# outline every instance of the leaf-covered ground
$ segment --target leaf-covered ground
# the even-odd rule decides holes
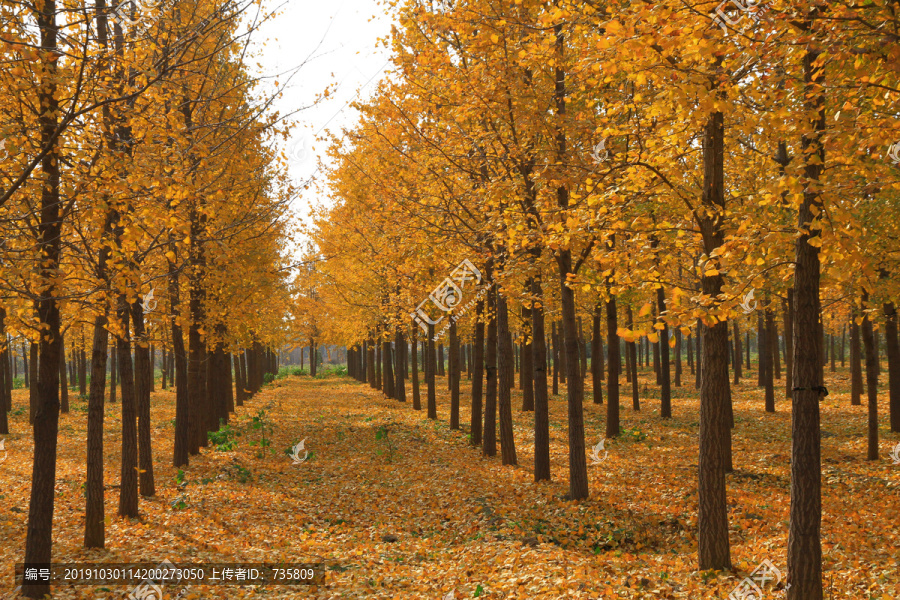
[[[728,478],[732,557],[738,573],[698,572],[696,555],[698,399],[692,383],[674,391],[673,420],[659,420],[655,386],[642,379],[642,411],[631,411],[630,387],[623,387],[622,437],[606,442],[603,462],[589,465],[591,497],[586,501],[568,502],[565,401],[560,395],[551,399],[552,483],[532,483],[532,414],[520,412],[521,394],[514,392],[514,419],[519,467],[505,467],[468,446],[466,392],[461,420],[465,431],[449,430],[447,380],[439,378],[437,422],[348,378],[285,377],[267,386],[232,417],[231,427],[242,434],[231,451],[204,448],[184,471],[182,491],[172,461],[174,393],[156,389],[152,407],[156,498],[140,498],[141,519],[117,517],[120,405],[107,405],[105,449],[107,454],[107,550],[83,550],[86,404],[75,398],[70,414],[62,415],[54,531],[54,561],[297,562],[322,557],[328,566],[325,582],[317,587],[191,587],[186,598],[507,598],[511,599],[610,598],[726,598],[736,584],[766,558],[785,573],[789,513],[790,405],[779,399],[776,414],[765,414],[754,373],[735,389],[734,472]],[[881,396],[881,461],[866,462],[865,406],[850,406],[846,373],[826,374],[830,394],[822,404],[823,456],[823,540],[826,598],[893,599],[900,597],[900,559],[896,550],[900,528],[900,465],[893,465],[887,453],[900,439],[886,430],[887,397]],[[0,464],[0,547],[3,594],[11,589],[13,564],[23,559],[32,453],[24,390],[15,392],[7,459]],[[54,589],[57,598],[121,598],[129,588],[70,587]],[[588,447],[599,442],[604,432],[605,406],[592,405],[588,390],[585,409]],[[260,430],[248,426],[261,409],[273,428],[269,450],[259,457]],[[303,439],[310,458],[296,466],[284,451]],[[765,590],[764,599],[783,598],[784,581]],[[179,592],[169,585],[167,599]]]

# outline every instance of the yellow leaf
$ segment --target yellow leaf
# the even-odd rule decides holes
[[[648,302],[643,305],[639,312],[638,316],[642,317],[647,316],[650,312],[652,308],[652,304]]]

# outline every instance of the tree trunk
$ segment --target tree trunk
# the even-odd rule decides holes
[[[640,411],[639,384],[637,366],[637,343],[625,341],[626,362],[626,382],[631,382],[633,402],[633,410]],[[626,308],[626,313],[628,321],[628,329],[634,330],[633,311],[630,303]]]
[[[894,303],[890,302],[883,305],[886,320],[885,327],[886,349],[887,355],[889,382],[889,411],[890,431],[895,432],[900,431],[900,343],[898,343],[898,333],[897,314]]]
[[[59,370],[60,392],[60,407],[61,413],[69,413],[69,408],[68,389],[67,385],[65,349],[64,334],[61,332]],[[105,387],[105,370],[104,372],[103,382]],[[2,402],[0,402],[0,409],[2,409]],[[94,376],[92,371],[92,380]]]
[[[109,342],[107,326],[108,318],[105,311],[95,317],[91,363],[92,367],[90,391],[88,401],[86,474],[85,491],[86,500],[85,515],[84,546],[88,548],[105,548],[104,452],[103,443],[104,415],[104,398]],[[105,270],[107,247],[103,247],[100,252],[101,269]]]
[[[865,349],[866,359],[866,386],[868,405],[867,435],[868,439],[867,460],[878,460],[878,380],[879,372],[877,364],[878,360],[878,355],[875,345],[874,333],[872,321],[868,318],[868,313],[864,313],[861,328],[862,337]],[[863,306],[867,305],[869,300],[868,293],[864,291],[862,297]]]
[[[765,318],[763,310],[757,310],[757,343],[758,365],[758,376],[757,387],[763,388],[766,387],[767,362],[770,357],[768,349],[769,347],[765,327]]]
[[[501,379],[498,383],[498,408],[502,465],[513,465],[517,464],[512,421],[511,396],[511,389],[513,385],[514,373],[512,367],[512,336],[509,330],[507,300],[498,289],[497,298],[498,357],[500,375]]]
[[[448,372],[450,384],[450,430],[458,430],[460,427],[460,362],[459,341],[456,321],[452,315],[449,331],[449,337],[448,360],[449,358]],[[507,389],[507,396],[509,392]]]
[[[602,364],[600,358],[602,356],[603,348],[601,336],[601,326],[603,315],[603,305],[600,300],[595,304],[592,319],[592,347],[591,368],[592,378],[593,400],[594,404],[603,404],[602,383]]]
[[[540,274],[532,277],[532,296],[533,300],[531,310],[533,333],[534,389],[534,432],[535,451],[534,482],[551,479],[549,445],[549,416],[547,374],[547,351],[545,333],[545,317],[543,305],[544,299]]]
[[[395,375],[395,395],[398,401],[402,402],[406,402],[406,390],[405,381],[406,375],[405,356],[406,342],[403,337],[401,329],[397,326],[395,334],[395,344],[397,355],[397,367]]]
[[[851,311],[850,332],[850,360],[851,382],[851,405],[861,405],[862,385],[861,346],[860,343],[860,331],[858,323],[856,322],[857,310]]]
[[[141,496],[150,497],[155,496],[151,441],[150,402],[150,380],[152,376],[148,337],[144,327],[143,307],[139,300],[131,305],[131,314],[134,326],[135,382],[135,397],[138,421],[138,440],[139,488]]]
[[[741,344],[741,337],[738,319],[734,319],[733,324],[734,346],[735,350],[734,355],[733,367],[734,371],[734,385],[739,385],[742,372],[742,368],[743,354]]]
[[[665,327],[659,331],[659,345],[661,357],[660,361],[661,399],[661,418],[671,418],[672,414],[671,403],[671,384],[668,324],[663,319],[662,315],[666,312],[665,295],[663,286],[657,289],[657,303],[661,322]]]
[[[697,357],[697,376],[700,381],[699,481],[698,541],[700,569],[731,569],[727,511],[725,473],[727,465],[727,450],[730,433],[727,412],[727,404],[730,397],[727,358],[728,347],[727,322],[723,320],[702,328],[702,337],[698,335],[698,343],[702,348]],[[697,219],[703,240],[705,254],[712,257],[724,243],[724,220],[725,205],[724,182],[724,118],[722,112],[713,112],[709,117],[705,126],[703,145],[704,185],[702,200],[704,211],[698,214]],[[708,298],[718,298],[722,292],[723,278],[720,274],[702,276],[700,289]],[[698,334],[702,327],[698,321]]]
[[[482,442],[482,426],[484,371],[484,344],[485,340],[484,307],[484,301],[480,299],[476,302],[476,316],[474,342],[474,348],[471,410],[470,419],[470,445],[474,447],[480,447]]]
[[[485,456],[496,456],[496,427],[498,383],[497,360],[497,311],[496,286],[488,291],[487,313],[488,317],[486,347],[486,360],[487,382],[482,447],[482,451]]]
[[[620,356],[620,341],[618,333],[616,297],[610,294],[606,303],[607,339],[608,357],[607,406],[607,420],[605,438],[611,438],[618,437],[620,428],[619,421],[619,371],[621,363]]]
[[[803,134],[801,160],[805,160],[804,175],[808,183],[798,214],[798,228],[801,232],[795,244],[794,295],[795,308],[794,335],[794,386],[792,404],[792,441],[790,527],[788,545],[788,600],[822,600],[821,502],[820,390],[822,362],[818,346],[821,335],[819,328],[820,305],[819,300],[820,276],[819,248],[808,243],[810,239],[819,235],[819,229],[811,225],[813,218],[823,211],[817,190],[825,159],[821,138],[825,129],[824,100],[822,93],[811,91],[823,85],[822,72],[818,66],[819,50],[811,50],[812,41],[803,57],[805,88],[809,93],[803,101],[806,114],[818,113],[813,122],[814,132]]]
[[[395,398],[394,387],[394,365],[395,361],[393,355],[391,341],[386,337],[382,343],[383,377],[383,392],[387,398]]]
[[[675,327],[674,331],[675,333],[675,379],[674,383],[675,387],[681,387],[682,384],[681,380],[682,376],[682,359],[683,335],[680,327]]]
[[[558,395],[559,371],[559,349],[557,329],[555,320],[551,323],[552,331],[551,335],[553,372],[552,393],[554,395]]]
[[[411,375],[412,379],[413,409],[417,411],[421,409],[420,380],[419,382],[418,343],[418,329],[415,325],[411,330],[411,349],[412,371]]]
[[[434,339],[435,335],[433,323],[428,325],[427,346],[427,350],[425,359],[426,367],[427,403],[427,418],[432,419],[437,419],[436,406],[436,363]]]
[[[117,340],[118,365],[121,383],[122,401],[122,440],[120,482],[120,493],[118,511],[119,516],[138,517],[138,449],[134,379],[132,364],[129,325],[129,310],[124,294],[118,297],[118,307],[117,314],[121,329],[121,335]]]
[[[567,283],[568,274],[573,272],[573,268],[570,249],[558,251],[556,256],[560,277],[560,302],[562,310],[562,319],[567,389],[569,464],[569,499],[587,498],[589,494],[588,486],[584,430],[582,380],[579,373],[579,361],[578,336],[576,325],[575,291]]]
[[[765,388],[765,408],[766,412],[775,412],[773,368],[773,344],[771,338],[771,334],[774,329],[774,321],[771,309],[767,308],[765,311],[765,326],[760,330],[764,337],[760,341],[760,369],[764,370],[763,377],[763,381]],[[764,363],[762,357],[765,356]]]
[[[786,399],[792,399],[793,377],[793,309],[792,290],[788,289],[785,297],[782,301],[784,324],[785,362],[785,379]]]
[[[521,348],[520,373],[520,379],[523,396],[522,411],[534,411],[534,359],[533,352],[534,344],[533,327],[531,326],[532,316],[532,310],[528,303],[523,302],[521,313],[523,324],[523,330],[524,338]],[[531,286],[531,280],[527,282],[526,292],[530,292]]]

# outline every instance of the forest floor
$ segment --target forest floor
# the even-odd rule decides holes
[[[71,412],[61,417],[54,523],[54,562],[299,562],[325,559],[326,575],[322,585],[286,587],[191,586],[182,599],[295,598],[499,599],[724,598],[765,559],[785,576],[790,494],[790,405],[779,392],[776,413],[767,415],[753,372],[735,389],[734,472],[727,476],[731,553],[736,572],[698,572],[697,563],[698,394],[692,384],[674,390],[673,419],[660,420],[656,388],[644,373],[641,384],[642,411],[632,411],[630,387],[622,386],[622,436],[606,442],[599,464],[589,464],[590,499],[567,502],[567,437],[565,396],[551,397],[552,482],[533,483],[533,414],[520,412],[521,394],[514,390],[514,428],[519,466],[503,467],[499,457],[485,458],[468,444],[468,381],[463,385],[462,431],[450,431],[447,379],[438,379],[438,417],[436,421],[349,378],[290,376],[271,383],[232,415],[231,428],[240,435],[230,451],[205,448],[180,475],[171,465],[175,393],[156,389],[152,403],[155,497],[140,499],[140,519],[117,517],[120,442],[120,404],[106,405],[106,550],[83,549],[86,403],[74,398]],[[887,393],[880,398],[881,459],[866,461],[866,407],[850,405],[847,372],[825,373],[830,395],[822,402],[823,512],[822,529],[826,599],[900,599],[900,560],[896,550],[900,528],[900,469],[887,454],[900,438],[887,432]],[[33,446],[27,421],[27,392],[15,391],[5,460],[0,464],[0,594],[10,594],[13,565],[23,559]],[[129,587],[54,587],[55,598],[124,598]],[[603,438],[606,405],[593,405],[589,389],[584,406],[588,449]],[[269,447],[257,445],[262,430],[250,427],[253,416],[272,426]],[[785,598],[784,579],[764,587],[762,600]],[[286,452],[302,439],[309,454],[306,461],[295,465]],[[165,598],[175,598],[180,586],[168,585]]]

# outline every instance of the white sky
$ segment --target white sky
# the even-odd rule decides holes
[[[282,114],[308,106],[330,85],[337,84],[336,91],[330,98],[295,115],[294,120],[298,123],[291,140],[283,147],[290,161],[289,173],[297,185],[316,173],[317,158],[325,156],[325,144],[313,141],[315,133],[329,131],[336,133],[355,122],[359,114],[348,105],[359,92],[359,97],[365,99],[375,90],[385,68],[389,55],[377,40],[390,34],[391,19],[386,15],[386,8],[376,0],[287,0],[276,19],[262,27],[256,38],[258,43],[267,40],[259,58],[263,75],[272,76],[289,70],[306,61],[281,98],[276,101],[275,108]],[[298,216],[306,216],[310,204],[317,203],[322,186],[314,184],[292,206]],[[315,181],[320,184],[324,178],[318,173]],[[271,0],[268,7],[275,8],[277,0]]]

